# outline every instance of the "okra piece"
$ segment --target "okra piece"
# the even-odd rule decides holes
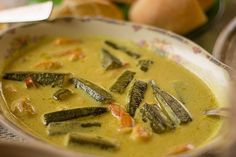
[[[68,89],[63,89],[65,88],[61,89],[60,89],[53,94],[53,99],[60,101],[61,101],[72,95],[72,92]]]
[[[151,104],[153,105],[148,104],[144,104],[144,105],[140,110],[140,111],[142,114],[142,118],[144,122],[149,122],[153,131],[156,133],[160,134],[166,132],[164,131],[175,129],[175,127],[171,121],[166,117],[164,113],[162,113],[162,112],[157,104]]]
[[[109,111],[108,110],[106,107],[86,107],[82,108],[78,108],[65,110],[53,112],[44,114],[43,116],[44,124],[47,125],[50,123],[55,122],[59,122],[63,121],[70,120],[83,117],[90,116],[97,116],[105,113]]]
[[[192,121],[192,117],[190,113],[186,107],[179,101],[173,96],[170,94],[164,91],[163,92],[162,90],[161,95],[168,104],[173,111],[179,119],[181,122],[182,123],[187,123]]]
[[[161,89],[159,88],[154,80],[152,80],[149,82],[152,88],[153,92],[153,94],[156,100],[160,106],[161,109],[164,113],[173,123],[173,125],[178,126],[180,123],[180,121],[176,114],[174,112],[164,99],[161,95],[160,92],[161,94]]]
[[[101,127],[101,123],[99,122],[86,122],[70,121],[66,121],[64,122],[53,122],[48,125],[47,128],[48,135],[52,136],[55,135],[60,135],[68,133],[68,132],[77,131],[80,129],[84,128],[97,127]]]
[[[120,93],[120,94],[124,93],[125,90],[129,84],[133,79],[135,74],[136,73],[128,70],[123,73],[121,75],[111,87],[110,90],[111,92]]]
[[[71,78],[72,74],[68,73],[58,73],[40,72],[8,72],[3,74],[2,78],[6,80],[20,81],[24,81],[28,78],[32,78],[32,80],[39,84],[43,86],[47,86],[50,85],[53,87],[63,87],[68,81]]]
[[[155,81],[151,80],[153,81],[150,81],[152,87],[157,100],[159,101],[159,102],[166,111],[168,113],[172,113],[167,115],[171,115],[171,117],[170,117],[172,121],[177,123],[176,118],[177,116],[178,121],[181,123],[187,123],[191,121],[192,121],[192,117],[190,113],[184,105],[173,96],[170,94],[162,90],[156,85]],[[176,116],[173,116],[174,115]],[[171,118],[172,117],[174,118]]]
[[[66,144],[67,146],[74,145],[91,146],[99,148],[104,150],[111,149],[115,150],[119,148],[119,144],[116,140],[105,137],[100,136],[91,134],[77,133],[70,133],[68,136],[68,138]]]
[[[133,58],[137,59],[141,57],[141,55],[135,52],[129,50],[125,47],[118,45],[115,43],[111,41],[106,40],[105,43],[106,45],[116,50],[119,50],[123,52],[129,56]]]
[[[165,132],[166,131],[166,127],[161,123],[157,117],[157,115],[153,114],[155,112],[151,109],[148,109],[150,108],[146,106],[146,103],[140,110],[140,111],[142,115],[142,120],[145,122],[149,122],[151,127],[153,131],[154,132],[160,134]]]
[[[94,127],[101,127],[101,123],[99,122],[89,122],[85,123],[81,123],[81,127],[85,128]]]
[[[147,72],[148,71],[150,66],[153,64],[154,64],[154,62],[150,60],[139,60],[138,65],[140,67],[140,71],[141,70],[145,72]]]
[[[109,52],[108,50],[104,49],[102,49],[102,54],[101,52],[102,60],[102,67],[106,70],[110,70],[119,68],[123,66],[122,62],[116,57]]]
[[[91,82],[81,78],[73,78],[72,81],[75,86],[75,88],[79,88],[86,92],[89,95],[97,101],[98,101],[105,104],[108,103],[112,102],[113,100],[113,98],[111,94],[104,89],[98,86]]]
[[[135,80],[135,82],[131,88],[131,90],[129,92],[128,105],[127,103],[126,109],[129,114],[130,114],[133,118],[137,109],[140,105],[143,99],[144,99],[144,95],[147,89],[147,83],[142,81],[137,80],[136,82]]]

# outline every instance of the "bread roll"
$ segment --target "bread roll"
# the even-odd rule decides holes
[[[68,0],[64,0],[61,6],[57,7],[54,11],[52,15],[53,18],[57,17],[66,16],[101,16],[116,19],[123,19],[123,15],[121,11],[117,8],[118,7],[108,0]]]
[[[113,2],[124,3],[130,4],[134,2],[136,0],[109,0]]]
[[[206,11],[207,10],[213,5],[215,0],[198,0],[199,3],[202,8],[202,9]]]
[[[6,24],[0,24],[0,31],[1,31],[8,28],[8,25]]]
[[[130,17],[131,21],[138,23],[146,24],[151,25],[170,30],[177,33],[181,34],[185,34],[204,24],[207,20],[207,18],[204,13],[199,4],[196,0],[140,0],[136,2],[135,2],[132,7],[130,11]]]

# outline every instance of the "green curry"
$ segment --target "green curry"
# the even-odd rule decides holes
[[[217,118],[207,117],[204,113],[207,109],[217,108],[218,104],[209,88],[197,77],[179,65],[146,49],[141,48],[133,43],[102,37],[85,37],[80,39],[59,38],[55,39],[46,39],[37,45],[20,52],[6,67],[3,76],[2,91],[11,114],[21,126],[31,132],[34,136],[53,144],[80,152],[104,156],[142,157],[147,155],[151,157],[182,153],[191,149],[205,144],[216,135],[223,121]]]

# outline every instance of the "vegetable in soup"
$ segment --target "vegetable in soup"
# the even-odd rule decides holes
[[[223,122],[218,118],[207,117],[204,113],[207,109],[217,108],[218,106],[213,94],[204,82],[186,69],[170,60],[131,42],[117,40],[106,37],[85,37],[77,39],[73,39],[60,37],[55,39],[46,39],[19,52],[6,66],[2,78],[2,90],[9,112],[19,126],[33,135],[52,144],[85,153],[109,157],[142,157],[147,155],[150,157],[163,156],[182,153],[203,145],[213,138]]]

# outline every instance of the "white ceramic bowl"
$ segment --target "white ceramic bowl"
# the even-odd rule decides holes
[[[5,62],[7,62],[8,58],[14,54],[15,50],[23,48],[29,44],[38,40],[43,36],[57,37],[60,36],[70,37],[89,36],[111,36],[117,38],[134,41],[142,47],[146,47],[153,50],[157,54],[168,58],[180,64],[203,80],[207,84],[214,94],[219,104],[223,106],[223,105],[227,104],[228,93],[229,77],[226,66],[218,61],[210,55],[202,48],[190,41],[176,34],[160,29],[148,26],[140,25],[118,21],[111,20],[100,18],[72,18],[68,17],[54,20],[19,26],[6,31],[0,35],[0,74],[3,69]],[[25,132],[23,128],[17,124],[15,120],[8,112],[3,98],[0,98],[0,104],[2,111],[0,118],[1,122],[18,134],[30,141],[38,141],[36,137],[31,136],[29,132]]]

